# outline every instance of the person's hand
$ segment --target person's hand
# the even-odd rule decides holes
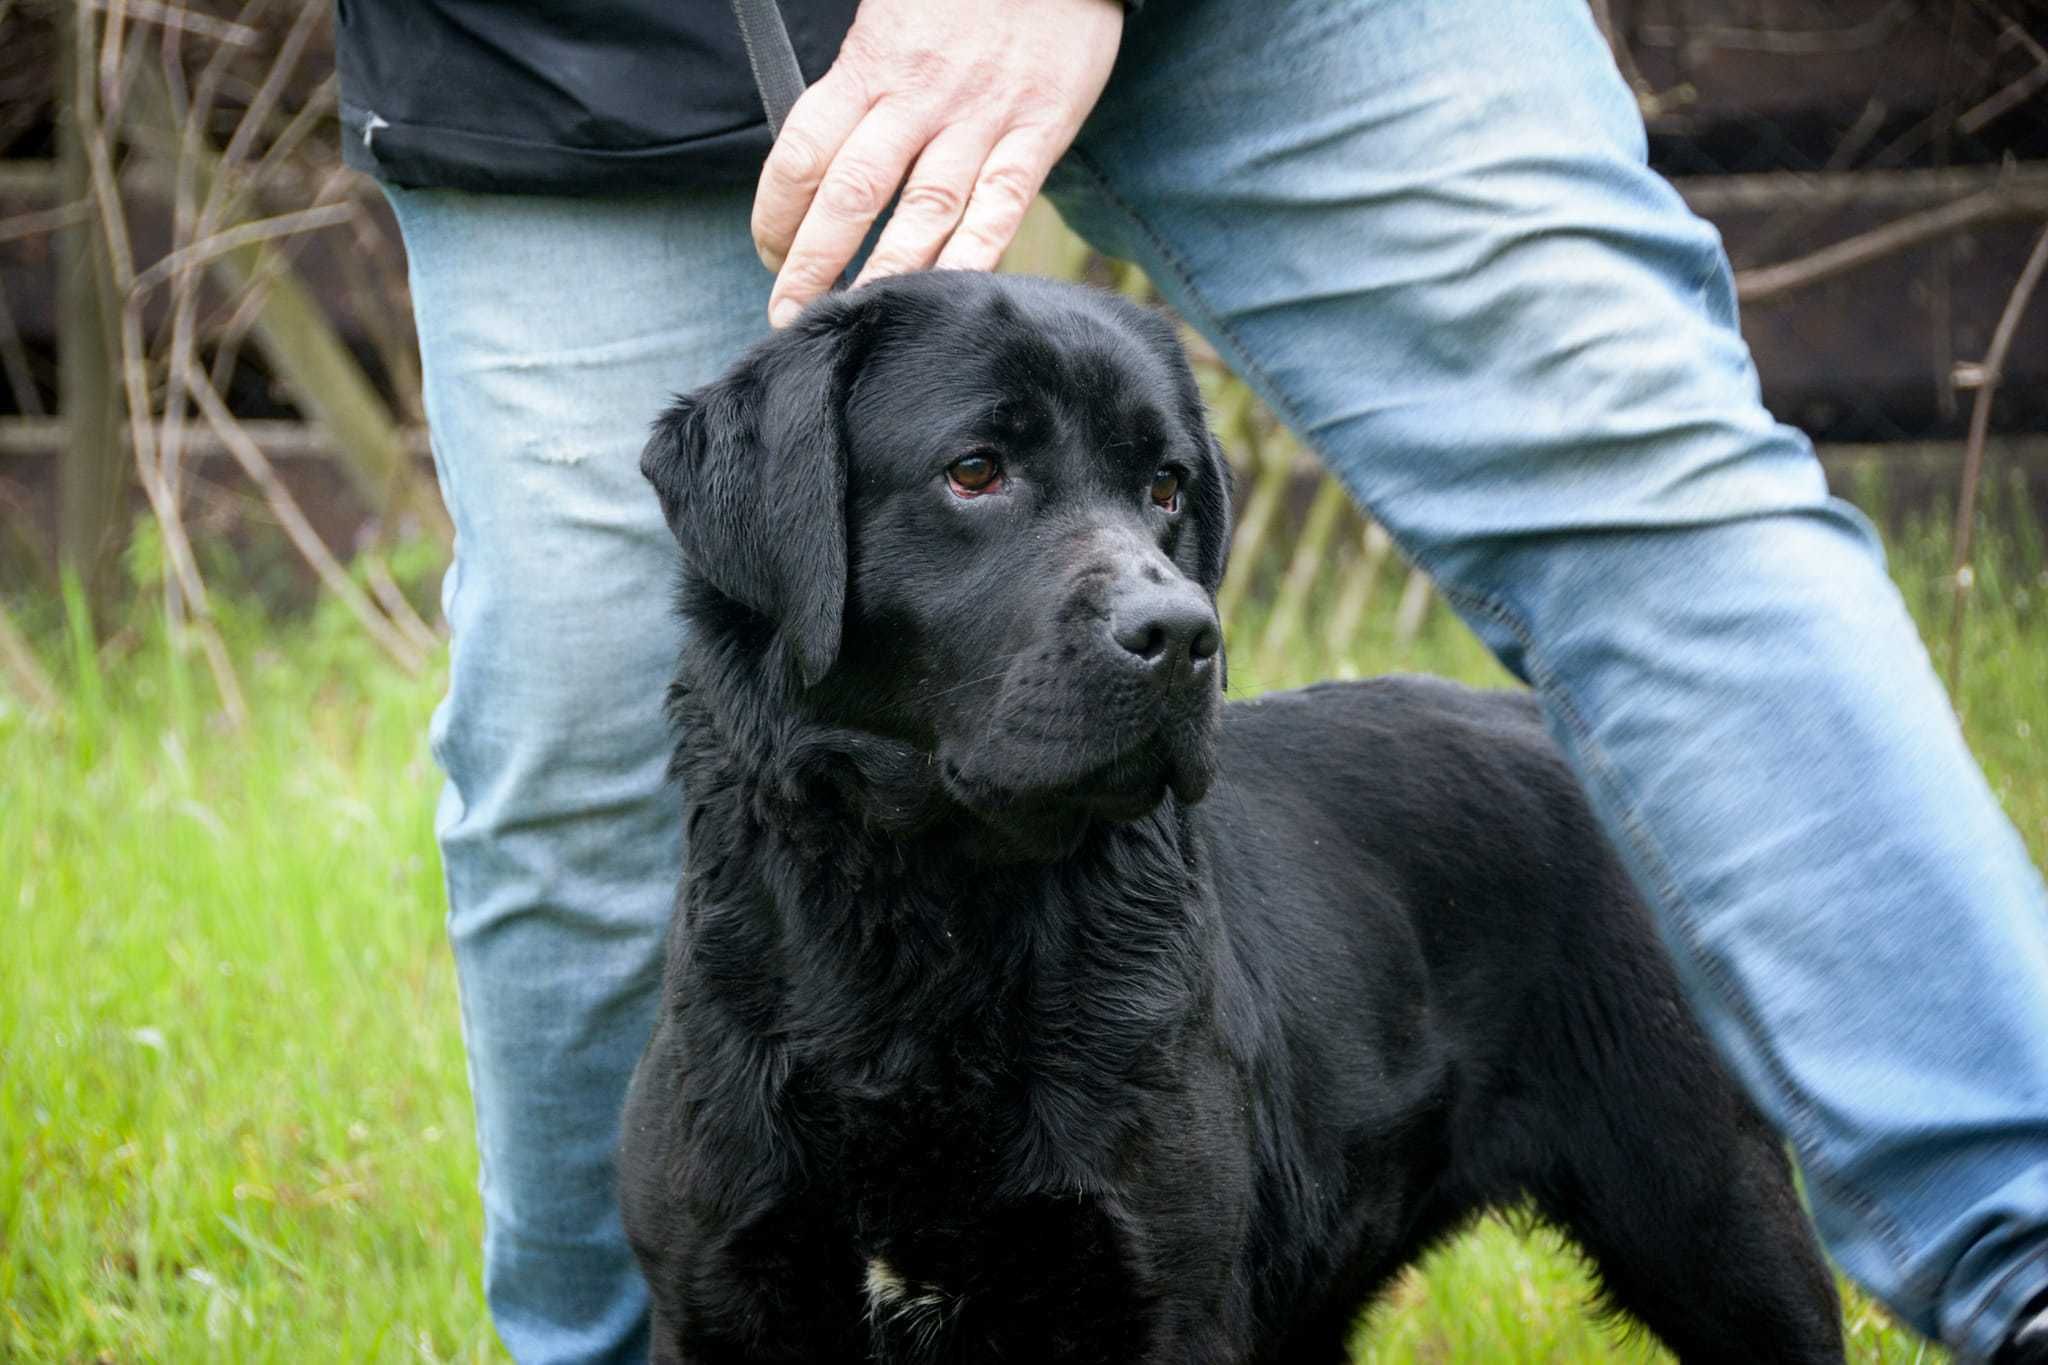
[[[795,104],[763,168],[752,215],[752,233],[763,262],[778,273],[769,304],[770,322],[780,327],[839,278],[878,216],[901,186],[898,206],[855,283],[927,267],[986,269],[994,268],[1047,174],[1074,137],[1108,79],[1123,28],[1123,0],[863,0],[834,66]]]

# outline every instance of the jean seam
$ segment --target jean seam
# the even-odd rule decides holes
[[[1436,556],[1421,554],[1383,521],[1382,525],[1406,558],[1422,567],[1452,604],[1493,620],[1514,635],[1523,650],[1530,677],[1571,729],[1587,761],[1615,797],[1620,822],[1646,867],[1656,877],[1671,919],[1720,1002],[1754,1037],[1766,1036],[1752,1007],[1733,987],[1725,969],[1702,952],[1695,914],[1652,836],[1636,814],[1636,805],[1557,675],[1545,665],[1525,623],[1501,600],[1445,580],[1433,563]],[[1137,230],[1172,272],[1202,322],[1229,345],[1234,367],[1258,389],[1279,418],[1312,450],[1327,471],[1338,468],[1270,374],[1256,362],[1240,336],[1208,303],[1184,260],[1145,217],[1117,191],[1092,155],[1077,145],[1068,156],[1093,183],[1093,188]],[[1866,1193],[1849,1182],[1820,1157],[1815,1135],[1819,1127],[1812,1100],[1797,1086],[1772,1054],[1759,1048],[1760,1061],[1787,1101],[1793,1143],[1810,1180],[1821,1182],[1868,1221],[1901,1281],[1912,1284],[1906,1243],[1897,1222]]]

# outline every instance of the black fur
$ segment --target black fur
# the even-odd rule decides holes
[[[1527,698],[1394,678],[1220,705],[1221,662],[1192,644],[1222,572],[1230,491],[1193,382],[1165,323],[1110,296],[1044,282],[939,273],[830,298],[663,419],[643,461],[687,553],[682,600],[692,642],[672,697],[689,853],[656,1030],[628,1098],[622,1171],[625,1222],[654,1294],[657,1360],[689,1362],[1335,1365],[1361,1309],[1395,1272],[1481,1209],[1527,1204],[1586,1249],[1609,1296],[1689,1361],[1839,1361],[1839,1311],[1776,1141],[1709,1054],[1648,921]],[[946,471],[970,451],[1001,462],[1001,491],[963,498]],[[1181,479],[1177,506],[1155,499],[1160,469]]]

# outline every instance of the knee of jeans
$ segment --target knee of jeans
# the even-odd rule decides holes
[[[666,580],[639,588],[603,579],[581,582],[573,569],[548,561],[528,566],[466,564],[450,615],[453,631],[449,688],[432,723],[432,751],[449,780],[455,812],[444,811],[444,843],[451,831],[483,837],[559,826],[588,816],[615,820],[664,798],[672,739],[664,701],[681,646],[682,629],[671,608]]]
[[[1836,499],[1726,519],[1452,541],[1438,546],[1426,566],[1480,636],[1518,676],[1580,669],[1588,650],[1649,651],[1660,656],[1689,649],[1765,651],[1816,647],[1823,636],[1840,646],[1897,636],[1902,647],[1910,643],[1911,622],[1887,574],[1879,536],[1860,511]]]

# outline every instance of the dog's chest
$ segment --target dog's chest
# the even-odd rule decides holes
[[[757,1266],[806,1261],[806,1242],[835,1241],[826,1286],[759,1281],[761,1302],[788,1304],[792,1295],[812,1300],[817,1339],[864,1338],[870,1360],[901,1365],[1004,1359],[1087,1365],[1188,1359],[1178,1345],[1191,1331],[1181,1294],[1189,1275],[1223,1277],[1223,1263],[1196,1269],[1187,1259],[1190,1242],[1221,1252],[1212,1224],[1198,1240],[1160,1222],[1157,1209],[1200,1206],[1206,1188],[1230,1185],[1229,1172],[1203,1171],[1178,1155],[1162,1162],[1152,1147],[1155,1125],[1195,1121],[1170,1095],[1154,1106],[1117,1102],[1029,1067],[996,1065],[980,1047],[927,1046],[892,1070],[886,1086],[871,1072],[798,1074],[784,1093],[791,1140],[803,1143],[805,1179],[788,1193],[790,1215],[772,1220],[788,1252],[748,1257]],[[1188,1188],[1161,1189],[1162,1176]]]
[[[687,1064],[683,1109],[728,1117],[702,1129],[688,1161],[705,1189],[749,1182],[764,1197],[700,1225],[692,1263],[713,1268],[735,1334],[749,1338],[766,1325],[775,1341],[753,1343],[756,1353],[925,1365],[997,1359],[1076,1365],[1198,1360],[1179,1345],[1198,1334],[1191,1320],[1221,1300],[1243,1210],[1215,1210],[1216,1191],[1242,1191],[1245,1142],[1232,1128],[1240,1097],[1205,1027],[1201,992],[1180,974],[1191,960],[1164,930],[1112,936],[1107,947],[1043,917],[1056,902],[1037,896],[1034,906],[982,907],[958,933],[944,933],[945,918],[863,904],[859,940],[782,949],[783,981],[748,1066],[735,1066],[714,1012],[690,1053],[722,1064]],[[760,1139],[729,1147],[735,1101]],[[782,1176],[762,1189],[759,1165],[732,1160],[765,1150]]]

